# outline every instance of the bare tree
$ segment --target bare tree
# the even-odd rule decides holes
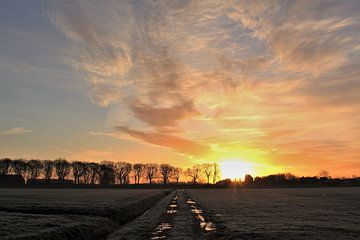
[[[210,179],[213,173],[213,165],[208,163],[206,164],[204,164],[202,165],[203,171],[205,175],[207,180],[207,181],[208,186],[210,183]]]
[[[165,185],[167,184],[170,177],[173,171],[174,167],[168,164],[161,164],[160,167],[160,174],[162,178],[164,186]]]
[[[82,162],[78,161],[73,161],[71,164],[73,176],[74,176],[74,182],[75,184],[79,184],[80,177],[83,175],[83,166],[84,164]]]
[[[114,164],[115,174],[118,179],[120,184],[125,184],[127,183],[127,179],[132,169],[132,165],[130,163],[124,162],[118,162]]]
[[[149,184],[152,184],[152,180],[157,176],[158,170],[158,165],[156,164],[146,164],[145,167],[145,175],[149,182]]]
[[[99,164],[97,163],[93,163],[93,162],[88,164],[89,168],[90,182],[91,184],[95,184],[96,180],[97,181],[99,170]]]
[[[103,161],[105,162],[100,163],[99,168],[99,173],[98,171],[99,176],[100,184],[114,184],[115,182],[115,176],[114,165],[113,163],[108,161]]]
[[[140,178],[141,178],[144,167],[144,164],[138,163],[137,163],[133,165],[134,175],[135,184],[139,184],[140,182]]]
[[[179,183],[179,182],[182,172],[182,168],[177,167],[173,169],[173,173],[172,175],[178,185]]]
[[[12,169],[13,171],[16,175],[20,175],[24,177],[26,172],[26,161],[22,159],[17,159],[12,161]]]
[[[80,166],[80,176],[82,176],[83,182],[85,184],[89,184],[91,180],[91,174],[92,172],[90,168],[90,164],[87,162],[82,162],[82,164]]]
[[[324,177],[329,178],[330,176],[329,172],[325,170],[323,170],[319,172],[319,177]]]
[[[55,160],[54,163],[55,172],[58,177],[59,180],[63,181],[70,172],[71,165],[67,160],[62,158],[59,158]]]
[[[27,165],[27,167],[28,175],[29,179],[33,180],[37,178],[41,172],[44,166],[42,162],[39,160],[33,160],[35,159],[28,161],[26,165]]]
[[[186,172],[186,176],[187,175],[192,178],[193,185],[194,183],[195,185],[201,176],[202,174],[202,166],[198,164],[191,167],[192,168],[187,168]]]
[[[51,181],[49,180],[51,179],[54,167],[54,162],[50,160],[44,160],[42,161],[43,165],[43,172],[44,176],[47,181]]]
[[[129,184],[130,180],[130,175],[132,168],[132,164],[128,163],[125,166],[125,171],[123,175],[122,180],[123,184]]]
[[[3,175],[8,174],[12,163],[11,159],[7,158],[3,158],[5,159],[0,159],[0,175]]]
[[[216,163],[214,163],[213,166],[213,183],[214,185],[219,178],[220,180],[220,168],[218,164]]]

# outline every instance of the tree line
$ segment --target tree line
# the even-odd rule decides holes
[[[244,178],[243,182],[233,182],[229,179],[222,180],[219,184],[224,185],[232,185],[244,187],[254,187],[252,188],[261,187],[317,187],[334,186],[338,187],[345,186],[360,186],[360,177],[356,176],[352,176],[351,178],[332,178],[328,171],[322,170],[315,176],[303,176],[299,177],[294,175],[290,173],[286,173],[272,174],[265,176],[256,176],[255,178],[248,174]]]
[[[132,164],[127,162],[118,162],[104,161],[99,163],[78,161],[69,161],[63,158],[59,158],[54,160],[39,160],[35,159],[29,160],[4,158],[0,160],[0,175],[14,174],[19,175],[31,182],[41,179],[49,182],[55,179],[61,182],[70,179],[76,184],[132,184],[149,183],[147,184],[160,183],[167,184],[171,182],[179,184],[181,177],[186,177],[191,179],[191,183],[196,184],[203,180],[208,184],[215,184],[220,178],[220,168],[216,163],[212,164],[197,164],[185,170],[179,167],[175,167],[169,164],[139,163]]]

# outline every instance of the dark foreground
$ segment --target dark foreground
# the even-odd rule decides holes
[[[195,189],[177,190],[155,189],[24,189],[0,189],[0,239],[128,239],[330,239],[360,239],[360,188],[255,189]]]

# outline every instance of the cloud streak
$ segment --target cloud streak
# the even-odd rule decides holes
[[[148,143],[161,146],[166,147],[173,149],[178,152],[183,154],[195,156],[201,156],[209,152],[210,148],[204,144],[202,144],[193,140],[178,137],[168,133],[150,132],[144,132],[136,130],[129,129],[125,127],[116,127],[117,130],[124,132],[137,139],[140,139]]]
[[[354,146],[360,142],[359,135],[351,133],[358,125],[360,113],[359,104],[360,21],[358,14],[360,4],[356,1],[210,1],[108,1],[100,5],[97,1],[57,2],[44,2],[44,11],[53,23],[72,41],[78,52],[78,58],[68,63],[82,73],[92,88],[90,95],[92,101],[101,106],[109,108],[107,125],[130,138],[165,147],[182,154],[197,158],[207,156],[215,151],[223,151],[220,146],[232,146],[236,149],[246,147],[243,143],[275,156],[271,149],[280,149],[282,153],[294,151],[287,145],[297,141],[305,152],[309,141],[315,141],[314,146],[320,146],[322,142],[337,147],[338,143],[326,141],[332,136],[326,129],[314,127],[323,124],[337,133],[336,140]],[[333,153],[332,148],[317,147],[322,149],[323,158],[331,158],[326,155]],[[348,150],[354,153],[354,147]]]
[[[18,135],[32,132],[32,130],[21,127],[17,127],[15,128],[9,129],[2,132],[1,135]]]

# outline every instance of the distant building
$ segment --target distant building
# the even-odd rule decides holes
[[[4,174],[0,175],[0,186],[15,186],[24,185],[25,183],[25,182],[24,178],[20,175],[7,175]]]
[[[217,182],[216,183],[217,186],[230,186],[232,183],[231,179],[225,179],[221,180]]]

